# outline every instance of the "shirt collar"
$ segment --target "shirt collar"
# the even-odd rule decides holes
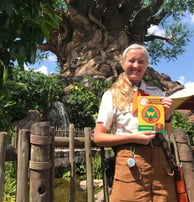
[[[142,89],[140,90],[146,91],[147,88],[146,83],[142,80],[139,86],[139,87],[135,85],[133,86],[133,90],[136,91],[138,89]]]
[[[142,79],[139,89],[143,90],[145,93],[147,89],[147,85],[146,84]]]

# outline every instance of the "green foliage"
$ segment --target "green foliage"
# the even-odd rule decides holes
[[[101,99],[102,94],[110,85],[110,83],[97,81],[93,81],[87,86],[83,84],[81,84],[75,83],[71,88],[71,94],[67,102],[68,107],[69,111],[70,121],[71,123],[75,124],[76,128],[93,127],[94,127],[97,113],[98,113],[99,104]]]
[[[154,86],[160,88],[161,86],[161,84],[156,80],[152,78],[150,74],[145,74],[143,78],[146,83],[151,86]]]
[[[190,140],[191,145],[194,146],[194,123],[191,123],[192,125],[189,131],[188,132]]]
[[[92,168],[93,178],[96,179],[102,179],[102,172],[101,161],[101,157],[99,153],[96,153],[95,156],[92,157]],[[76,166],[75,171],[77,176],[85,176],[86,172],[86,164],[84,163],[79,163],[81,164],[76,164]],[[63,179],[64,178],[68,180],[70,179],[71,175],[70,170],[70,166],[65,166],[63,170],[64,171],[63,175]]]
[[[70,121],[75,124],[76,127],[81,128],[92,126],[93,126],[95,121],[93,117],[93,116],[96,112],[97,111],[96,98],[95,94],[87,89],[88,88],[81,84],[75,84],[75,85],[71,87],[71,95],[67,102],[67,103],[70,107],[71,111],[70,114]]]
[[[97,154],[92,158],[92,166],[93,178],[96,179],[102,179],[102,168],[101,155],[99,153],[95,153]]]
[[[169,39],[169,41],[163,41],[160,39],[148,42],[148,49],[151,61],[151,64],[157,64],[163,57],[163,59],[167,59],[169,61],[176,60],[178,56],[184,53],[184,48],[189,42],[192,35],[192,32],[190,32],[188,27],[185,26],[187,25],[182,24],[182,21],[179,22],[173,22],[169,23],[165,22],[161,23],[161,26],[164,31],[165,29],[165,37]],[[172,34],[173,32],[173,36],[172,38]]]
[[[15,199],[16,193],[16,172],[15,167],[13,163],[14,162],[6,162],[5,165],[5,171],[6,169],[5,176],[5,180],[4,191],[3,202],[15,202],[16,198]]]
[[[188,134],[190,142],[191,145],[194,146],[194,123],[190,122],[188,122],[188,118],[182,114],[182,113],[178,111],[174,111],[173,118],[173,129],[181,129],[186,133]]]
[[[77,175],[82,176],[86,174],[86,167],[85,163],[79,163],[81,164],[77,164],[76,167],[75,171]]]
[[[75,171],[76,175],[78,176],[82,176],[86,174],[86,167],[85,163],[79,163],[81,164],[76,164]],[[69,180],[71,176],[70,165],[68,165],[64,167],[63,172],[63,176],[61,176],[65,179]]]
[[[156,35],[154,38],[150,37],[151,40],[146,40],[148,47],[149,55],[150,53],[151,64],[156,64],[162,59],[167,59],[168,61],[172,60],[176,60],[180,55],[184,53],[185,49],[184,48],[190,41],[190,39],[193,35],[193,31],[188,25],[186,21],[184,23],[184,17],[194,14],[194,6],[193,1],[189,0],[190,1],[180,0],[173,0],[169,1],[164,1],[164,2],[160,8],[158,8],[158,12],[156,13],[156,17],[158,14],[158,16],[162,15],[163,17],[157,25],[158,26],[160,30],[164,32],[161,36],[157,36],[156,32],[152,35]],[[149,3],[154,4],[151,0]],[[167,13],[164,15],[162,14]]]
[[[173,118],[173,129],[177,129],[179,128],[183,129],[186,133],[190,131],[192,127],[192,123],[188,122],[187,116],[186,118],[182,113],[178,111],[174,111]]]
[[[23,71],[18,68],[15,68],[13,74],[13,78],[15,86],[11,81],[10,89],[12,93],[12,100],[17,104],[11,107],[10,115],[15,119],[13,120],[22,118],[28,111],[34,109],[38,110],[42,113],[44,114],[49,108],[54,101],[59,100],[62,95],[63,91],[62,85],[59,80],[58,77],[54,76],[48,76],[43,74],[39,72],[35,72],[35,71],[31,69],[32,70]]]
[[[65,179],[68,179],[69,180],[71,176],[70,167],[71,166],[65,166],[64,168],[64,172],[62,177]]]
[[[5,0],[1,0],[0,5],[0,47],[1,51],[0,58],[8,67],[11,61],[17,61],[20,66],[27,62],[34,63],[36,56],[36,52],[38,45],[44,41],[46,36],[48,41],[49,38],[49,33],[52,28],[58,28],[58,22],[60,19],[54,11],[55,5],[55,0],[36,0],[38,1],[28,0],[17,1],[11,0],[7,1]]]
[[[39,110],[44,115],[47,111],[53,102],[58,100],[62,97],[63,91],[62,85],[58,77],[54,76],[48,76],[41,73],[33,70],[24,71],[18,68],[14,68],[12,78],[6,80],[5,85],[4,92],[0,97],[1,100],[0,105],[0,127],[1,131],[6,131],[10,128],[11,122],[22,118],[26,115],[29,110]]]
[[[9,127],[10,118],[9,114],[10,110],[10,106],[13,106],[14,102],[10,98],[10,86],[14,87],[15,84],[11,82],[12,78],[12,74],[13,62],[17,62],[21,68],[25,63],[34,63],[36,58],[36,54],[38,47],[45,39],[49,40],[49,34],[52,28],[56,28],[59,26],[59,22],[60,18],[54,11],[56,1],[52,0],[38,0],[34,1],[30,0],[20,0],[16,1],[12,0],[1,0],[0,3],[0,90],[1,88],[0,97],[0,129],[1,131]],[[8,82],[7,79],[11,79]]]
[[[9,100],[11,95],[9,88],[7,87],[7,83],[8,71],[4,65],[2,61],[0,61],[0,69],[1,67],[0,75],[0,89],[1,87],[0,94],[0,131],[2,131],[9,128],[10,121],[10,117],[8,112],[10,107],[14,104],[14,102]]]
[[[98,101],[98,103],[100,103],[103,93],[109,88],[110,88],[112,84],[113,83],[109,81],[93,80],[92,79],[90,80],[89,81],[88,89],[93,92],[95,93],[96,97],[96,98]]]

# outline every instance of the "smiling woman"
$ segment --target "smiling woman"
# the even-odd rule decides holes
[[[121,63],[124,72],[120,74],[117,81],[103,95],[94,132],[94,141],[97,145],[107,147],[112,147],[115,152],[115,169],[111,195],[110,194],[111,202],[122,201],[162,201],[177,202],[173,171],[170,166],[170,164],[167,160],[162,146],[163,143],[155,131],[151,131],[150,129],[141,131],[138,129],[139,109],[135,107],[135,94],[137,97],[138,92],[143,92],[148,95],[158,96],[164,111],[162,119],[169,120],[172,114],[172,101],[170,98],[164,97],[162,92],[158,88],[147,86],[142,78],[147,68],[148,62],[148,53],[144,46],[137,44],[132,44],[124,51]],[[171,129],[171,123],[165,123],[165,128],[167,132],[160,132],[163,139],[168,139]]]

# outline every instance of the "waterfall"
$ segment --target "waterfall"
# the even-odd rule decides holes
[[[51,125],[62,129],[65,129],[69,127],[69,123],[70,123],[68,115],[65,107],[63,103],[59,101],[57,101],[53,103],[49,112],[47,116],[47,121],[49,121]]]

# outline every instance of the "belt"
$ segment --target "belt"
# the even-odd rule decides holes
[[[144,146],[149,146],[153,148],[154,147],[162,147],[161,139],[160,141],[158,138],[153,138],[155,139],[152,139],[150,143],[147,145],[133,143],[131,144],[125,144],[112,147],[115,153],[119,147],[121,150],[121,147],[125,147],[128,146],[126,147],[133,146],[137,147],[135,146],[139,147],[143,146],[146,147]]]
[[[161,140],[160,140],[156,138],[154,138],[154,140],[153,138],[149,144],[151,147],[158,147],[162,146]]]

